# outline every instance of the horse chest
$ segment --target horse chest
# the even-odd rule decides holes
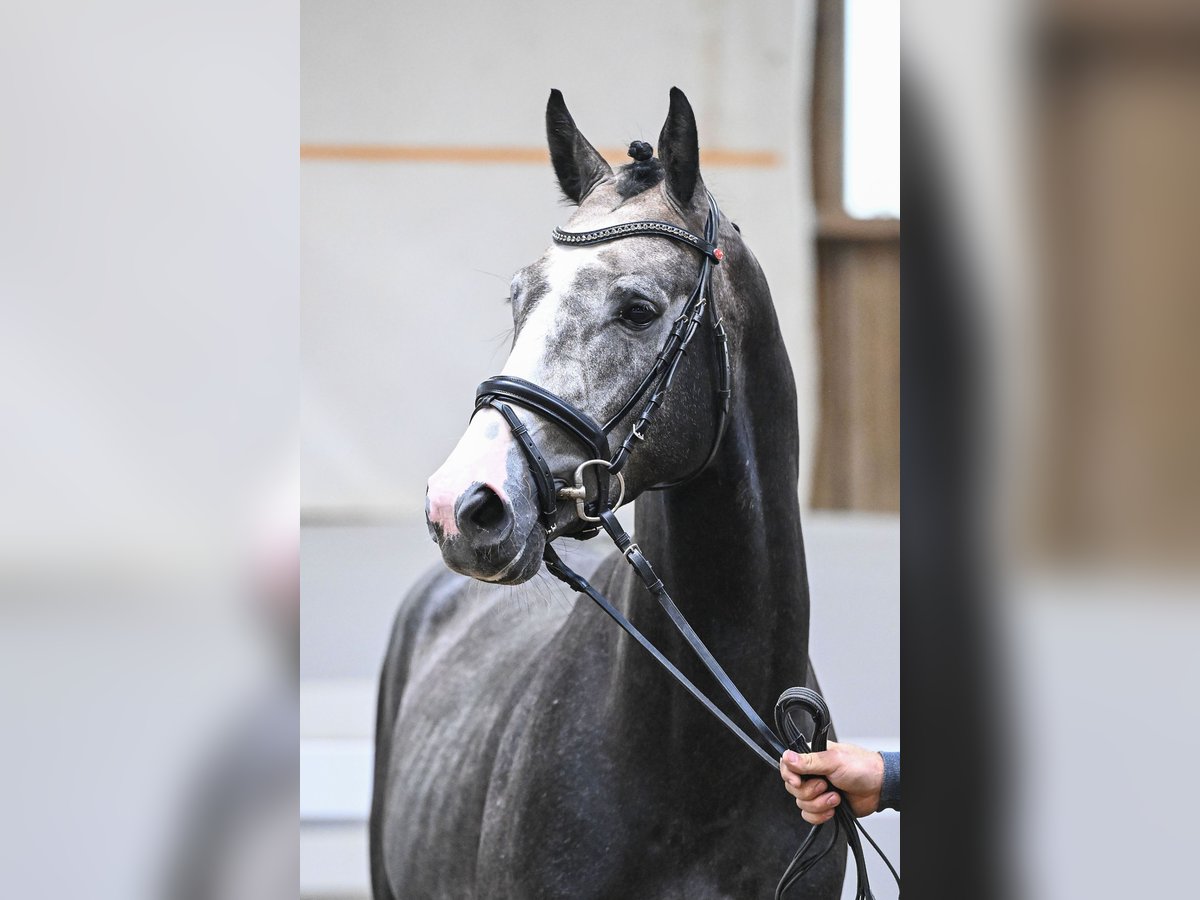
[[[617,642],[602,641],[609,624],[587,606],[576,616],[546,608],[482,612],[479,601],[464,598],[432,629],[420,634],[388,748],[388,792],[382,842],[387,872],[397,897],[512,898],[710,898],[771,896],[773,881],[798,841],[794,806],[758,770],[753,758],[704,718],[690,720],[682,733],[696,757],[671,752],[664,743],[681,722],[669,709],[673,688],[651,669],[647,678],[612,681]]]

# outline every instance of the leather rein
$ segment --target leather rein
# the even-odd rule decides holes
[[[553,231],[554,242],[565,245],[593,245],[635,236],[662,236],[701,252],[698,280],[647,375],[622,407],[602,425],[562,397],[516,376],[497,375],[477,387],[475,411],[492,407],[505,419],[528,461],[539,503],[539,519],[547,535],[543,558],[548,571],[575,591],[587,595],[723,725],[767,765],[778,771],[779,759],[788,748],[802,753],[824,749],[831,718],[821,695],[807,688],[790,688],[775,705],[775,731],[765,723],[692,628],[643,553],[614,515],[624,498],[623,469],[663,403],[684,355],[703,322],[707,322],[715,343],[718,366],[715,392],[718,424],[706,461],[694,472],[678,480],[649,488],[656,491],[686,483],[704,472],[716,456],[726,430],[732,390],[727,334],[710,292],[712,270],[725,256],[715,242],[721,213],[710,193],[703,238],[676,224],[654,220],[641,220],[584,232]],[[604,530],[751,728],[740,727],[685,675],[600,592],[563,562],[555,550],[558,500],[574,501],[578,518],[589,525],[571,537],[585,540]],[[838,844],[842,831],[855,858],[858,877],[858,899],[873,900],[856,826],[883,857],[883,853],[854,817],[844,796],[833,817],[833,839],[818,853],[810,853],[823,826],[813,826],[775,890],[777,899]],[[514,405],[549,419],[589,454],[574,472],[574,485],[555,477],[527,427],[513,411]],[[610,503],[609,479],[596,472],[595,496],[589,501],[583,473],[592,466],[602,467],[619,482],[618,498]],[[609,436],[640,402],[644,403],[633,425],[614,451]],[[813,718],[814,731],[811,745],[791,714],[799,708]],[[884,857],[897,881],[896,871]]]

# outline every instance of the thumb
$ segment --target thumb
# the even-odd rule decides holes
[[[794,773],[802,775],[827,775],[832,773],[836,767],[832,752],[826,751],[815,753],[801,754],[790,750],[785,752],[782,760],[785,766]]]

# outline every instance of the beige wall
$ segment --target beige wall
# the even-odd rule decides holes
[[[431,4],[305,1],[302,5],[301,136],[305,145],[385,145],[397,154],[412,147],[526,148],[515,162],[460,160],[442,149],[425,162],[306,158],[301,167],[303,507],[309,520],[420,514],[425,480],[456,441],[467,421],[476,382],[499,369],[507,351],[508,308],[503,302],[512,272],[544,251],[550,229],[566,218],[544,149],[543,107],[550,87],[561,88],[580,127],[599,148],[617,151],[633,139],[655,140],[666,110],[668,88],[679,85],[697,111],[702,149],[744,152],[707,163],[704,175],[725,211],[738,222],[770,279],[796,372],[800,398],[803,484],[807,484],[816,419],[816,377],[807,116],[811,58],[812,6],[792,2],[610,3],[601,7],[547,2]]]

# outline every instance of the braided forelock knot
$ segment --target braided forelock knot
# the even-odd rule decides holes
[[[644,141],[633,141],[629,146],[628,155],[637,162],[644,162],[650,160],[653,156],[653,147],[648,143]]]

